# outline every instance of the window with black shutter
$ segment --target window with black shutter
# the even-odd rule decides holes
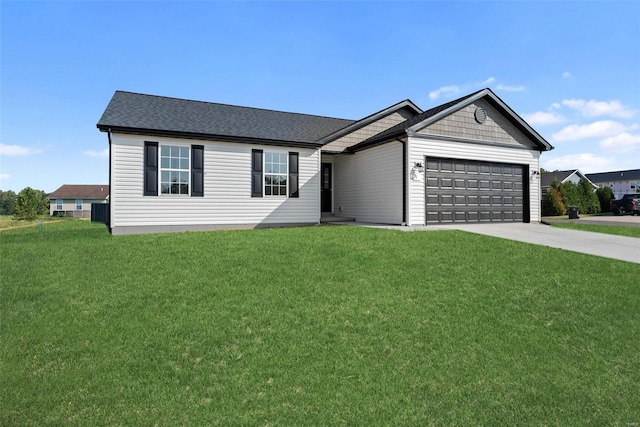
[[[144,196],[158,196],[158,142],[144,142],[144,188],[143,192]]]

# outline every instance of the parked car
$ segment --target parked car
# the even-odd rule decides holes
[[[640,215],[640,194],[625,194],[621,199],[615,200],[610,200],[610,210],[616,215],[627,213],[636,214]]]

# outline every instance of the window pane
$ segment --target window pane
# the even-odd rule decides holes
[[[271,195],[271,188],[270,186],[266,186],[265,189],[265,195]]]
[[[180,172],[180,182],[184,184],[187,184],[189,181],[189,173],[187,172]]]
[[[273,172],[271,163],[265,163],[265,173],[271,173]]]
[[[181,184],[180,185],[180,194],[188,194],[188,184],[183,184],[185,183]]]
[[[264,153],[265,155],[265,163],[271,163],[272,161],[272,153],[266,152],[268,153]]]
[[[179,155],[179,151],[180,147],[174,146],[170,146],[171,157],[178,157]]]
[[[179,169],[179,159],[175,158],[171,158],[171,168],[174,169]]]
[[[168,183],[165,183],[161,184],[161,193],[164,194],[169,194],[170,190],[170,187]]]
[[[180,164],[180,168],[183,169],[189,169],[189,162],[188,158],[183,158],[185,159],[181,159]]]
[[[161,156],[169,156],[170,153],[169,146],[162,145],[161,148]]]
[[[166,171],[162,171],[161,174],[161,182],[169,182],[170,180],[170,172]]]
[[[286,186],[284,187],[280,187],[280,195],[286,195]]]
[[[162,157],[161,160],[161,168],[169,168],[170,166],[170,161],[168,157]]]
[[[180,147],[180,156],[188,159],[189,155],[189,148],[187,147]]]

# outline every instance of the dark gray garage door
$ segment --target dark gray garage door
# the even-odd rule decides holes
[[[426,158],[425,184],[427,224],[458,222],[523,222],[525,209],[523,184],[524,166],[519,165],[452,159]]]

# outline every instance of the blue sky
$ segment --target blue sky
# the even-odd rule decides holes
[[[542,166],[550,170],[578,168],[587,173],[640,168],[640,2],[161,2],[4,2],[0,3],[1,26],[0,99],[0,189],[18,191],[27,186],[51,192],[63,184],[99,184],[108,182],[107,136],[95,126],[115,90],[119,90],[352,119],[359,119],[409,97],[424,110],[484,87],[490,87],[556,148],[542,156]]]

